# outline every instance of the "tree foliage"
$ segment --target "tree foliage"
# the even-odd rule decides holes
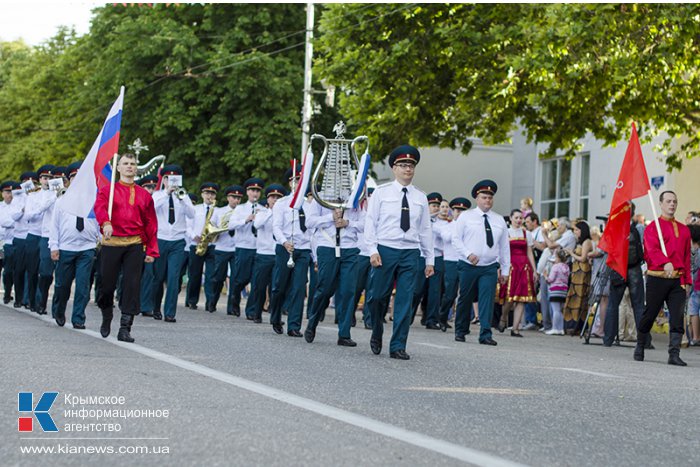
[[[645,141],[664,131],[669,135],[662,146],[669,167],[680,167],[684,158],[700,155],[699,107],[700,71],[700,6],[694,4],[413,4],[406,5],[386,4],[364,5],[336,4],[328,6],[320,22],[319,58],[316,62],[326,80],[339,87],[339,108],[352,124],[366,131],[384,152],[407,140],[425,146],[459,147],[467,154],[471,148],[470,137],[478,137],[491,144],[505,142],[518,124],[523,127],[530,141],[545,143],[544,157],[562,154],[572,157],[580,147],[578,141],[589,132],[609,145],[628,137],[632,120],[636,122]],[[678,137],[684,137],[681,144],[671,144]]]
[[[1,177],[10,178],[44,163],[67,163],[85,156],[122,84],[126,87],[120,146],[122,151],[138,136],[151,150],[140,157],[142,162],[155,155],[165,153],[169,162],[183,165],[186,185],[192,190],[205,180],[222,184],[241,183],[248,177],[259,176],[274,182],[289,165],[290,158],[299,157],[304,55],[305,6],[296,4],[210,4],[135,6],[112,4],[95,10],[89,33],[79,38],[66,29],[42,46],[33,49],[5,43],[0,48],[0,153],[5,163],[0,168]],[[328,126],[327,113],[318,117],[318,125]]]

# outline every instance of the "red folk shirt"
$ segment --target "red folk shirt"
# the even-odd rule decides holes
[[[140,236],[145,247],[146,256],[159,257],[157,239],[157,219],[152,196],[143,188],[133,183],[129,184],[120,181],[115,184],[112,217],[113,237],[125,237]],[[109,223],[108,210],[110,186],[106,186],[99,190],[94,207],[95,214],[100,227],[104,227],[105,223]]]
[[[650,271],[663,271],[666,263],[671,262],[675,270],[681,272],[681,285],[692,285],[691,268],[690,262],[691,254],[691,239],[688,227],[674,219],[667,219],[662,216],[659,219],[659,224],[668,255],[664,255],[660,244],[656,226],[652,223],[645,228],[644,235],[644,248],[645,260]]]

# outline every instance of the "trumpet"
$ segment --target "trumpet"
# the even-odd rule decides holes
[[[179,187],[179,188],[176,192],[176,197],[181,200],[188,196],[188,194],[187,190],[183,187]]]

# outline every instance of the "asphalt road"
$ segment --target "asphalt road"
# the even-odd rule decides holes
[[[338,347],[331,313],[319,329],[315,343],[273,333],[271,326],[215,313],[179,308],[175,324],[138,317],[133,329],[136,345],[99,337],[99,311],[90,304],[86,332],[57,327],[52,320],[0,305],[0,348],[2,352],[0,465],[201,465],[515,465],[551,466],[572,465],[697,465],[700,434],[700,349],[682,349],[687,368],[668,367],[665,336],[655,336],[657,350],[647,351],[647,362],[632,361],[632,347],[585,346],[578,338],[545,335],[531,330],[521,340],[496,332],[497,347],[479,346],[473,333],[465,343],[454,342],[453,335],[413,325],[408,342],[409,362],[390,359],[387,352],[390,332],[385,332],[384,353],[375,357],[369,349],[369,330],[352,329],[358,348]],[[18,431],[18,392],[34,392],[34,403],[46,391],[60,392],[50,412],[60,432],[43,433],[35,419],[33,433]],[[123,405],[71,403],[66,397],[122,396]],[[131,410],[131,415],[96,419],[95,410]],[[168,417],[133,417],[140,410],[168,411]],[[120,431],[93,431],[100,424],[119,424]],[[64,411],[82,409],[90,416],[82,419]],[[88,448],[118,450],[111,454],[88,452]],[[73,431],[77,423],[91,431]]]

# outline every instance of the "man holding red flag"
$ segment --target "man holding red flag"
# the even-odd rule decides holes
[[[604,345],[611,346],[617,333],[618,309],[625,287],[629,287],[635,313],[635,323],[639,326],[644,305],[643,296],[643,277],[641,272],[642,252],[638,250],[641,246],[641,238],[636,230],[631,232],[631,222],[634,206],[631,202],[632,199],[648,194],[650,190],[649,180],[643,159],[641,147],[635,125],[633,123],[631,137],[625,155],[611,205],[609,219],[598,247],[608,253],[607,265],[612,269],[610,298],[606,315]],[[644,345],[651,346],[650,340]]]
[[[691,240],[689,228],[674,219],[678,201],[673,191],[663,191],[659,198],[662,215],[656,220],[657,228],[650,227],[645,230],[644,238],[645,258],[648,267],[647,277],[646,308],[638,327],[637,344],[634,353],[634,360],[644,361],[644,345],[655,320],[664,303],[668,306],[670,332],[668,365],[686,366],[685,362],[679,358],[681,342],[684,330],[684,312],[686,296],[686,290],[692,286],[690,259]]]

